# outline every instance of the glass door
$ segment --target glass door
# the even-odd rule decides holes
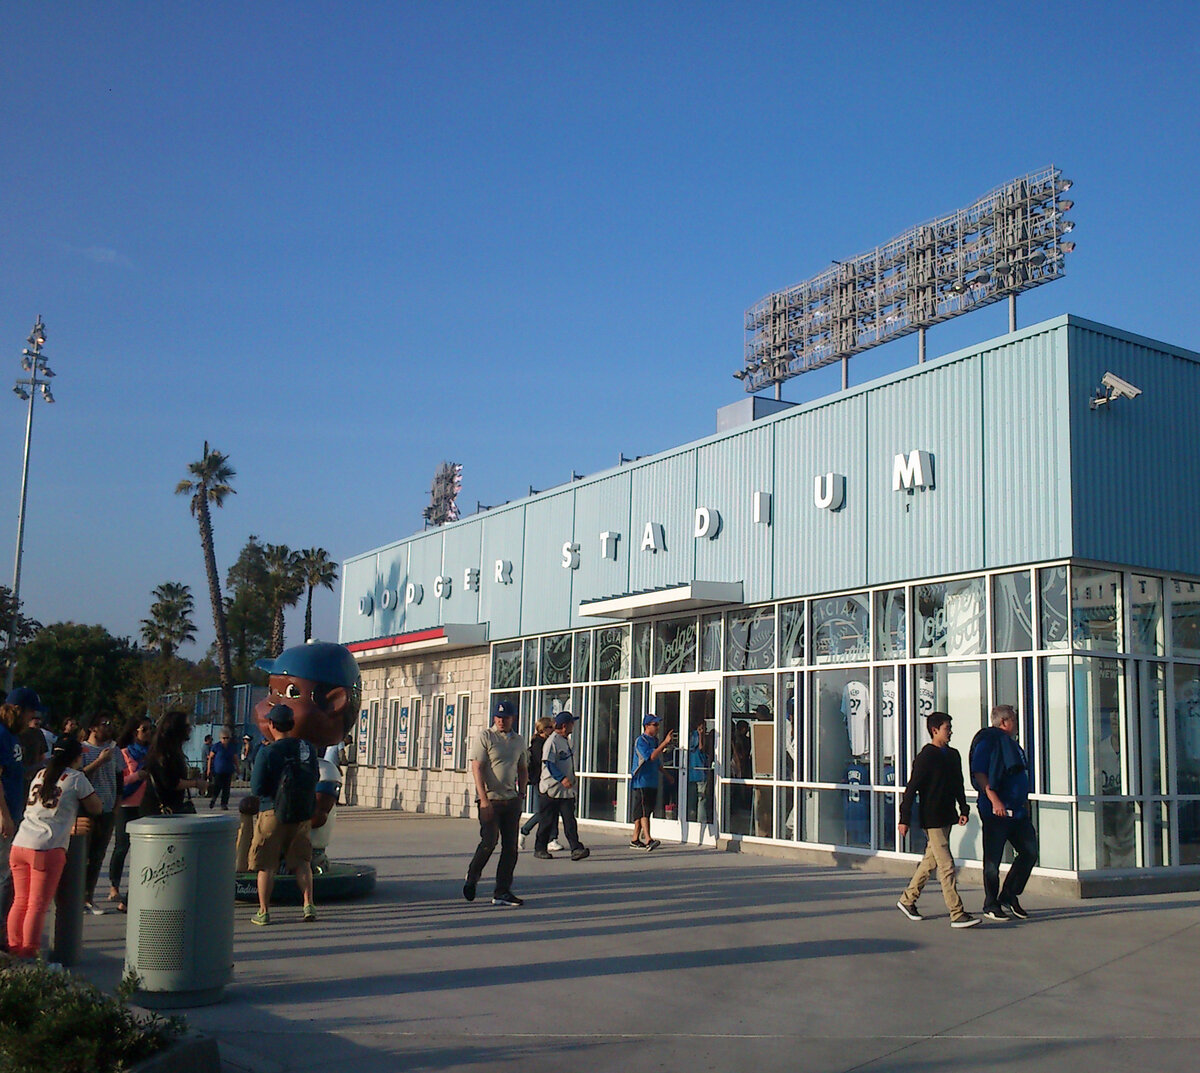
[[[652,837],[684,843],[716,845],[716,796],[714,759],[717,747],[717,704],[720,678],[692,679],[685,682],[651,682],[652,710],[661,719],[659,741],[665,741],[671,735],[669,743],[663,753],[657,802],[652,827]]]

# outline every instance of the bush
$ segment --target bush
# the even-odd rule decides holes
[[[67,1073],[118,1073],[167,1046],[185,1030],[183,1018],[141,1014],[130,1009],[127,1003],[140,982],[135,972],[128,972],[113,997],[63,971],[52,971],[42,964],[10,964],[0,968],[0,1073],[46,1073],[51,1070]]]

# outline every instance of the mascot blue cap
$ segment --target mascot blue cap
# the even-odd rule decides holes
[[[341,686],[356,692],[361,688],[361,677],[357,663],[349,651],[344,646],[329,642],[311,642],[304,645],[289,648],[273,659],[261,659],[256,662],[255,667],[271,675],[284,675],[308,680],[332,686]]]

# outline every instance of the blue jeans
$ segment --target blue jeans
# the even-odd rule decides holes
[[[480,816],[480,841],[468,869],[466,880],[477,883],[495,848],[497,841],[501,841],[501,851],[497,868],[495,893],[500,894],[511,891],[511,885],[518,855],[517,837],[522,809],[520,798],[515,798],[504,801],[492,801],[491,819],[486,821]]]
[[[529,818],[520,828],[520,833],[527,836],[540,822],[542,810],[544,806],[545,797],[538,788],[533,787],[533,801],[534,809]],[[549,841],[557,840],[558,835],[558,825],[556,817]]]
[[[980,814],[983,828],[983,861],[984,911],[991,909],[1010,898],[1019,898],[1038,859],[1038,836],[1029,815],[1020,818],[1000,817],[985,814],[981,808]],[[999,882],[999,870],[1006,842],[1012,844],[1015,856],[1001,891]]]

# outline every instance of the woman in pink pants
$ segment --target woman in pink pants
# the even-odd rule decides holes
[[[56,743],[45,768],[36,775],[31,785],[23,819],[13,841],[10,857],[15,896],[7,922],[7,935],[10,952],[16,957],[35,958],[39,950],[46,911],[55,894],[65,864],[67,847],[75,821],[81,808],[90,815],[98,815],[103,807],[88,779],[81,773],[82,747],[77,738],[64,736]]]

